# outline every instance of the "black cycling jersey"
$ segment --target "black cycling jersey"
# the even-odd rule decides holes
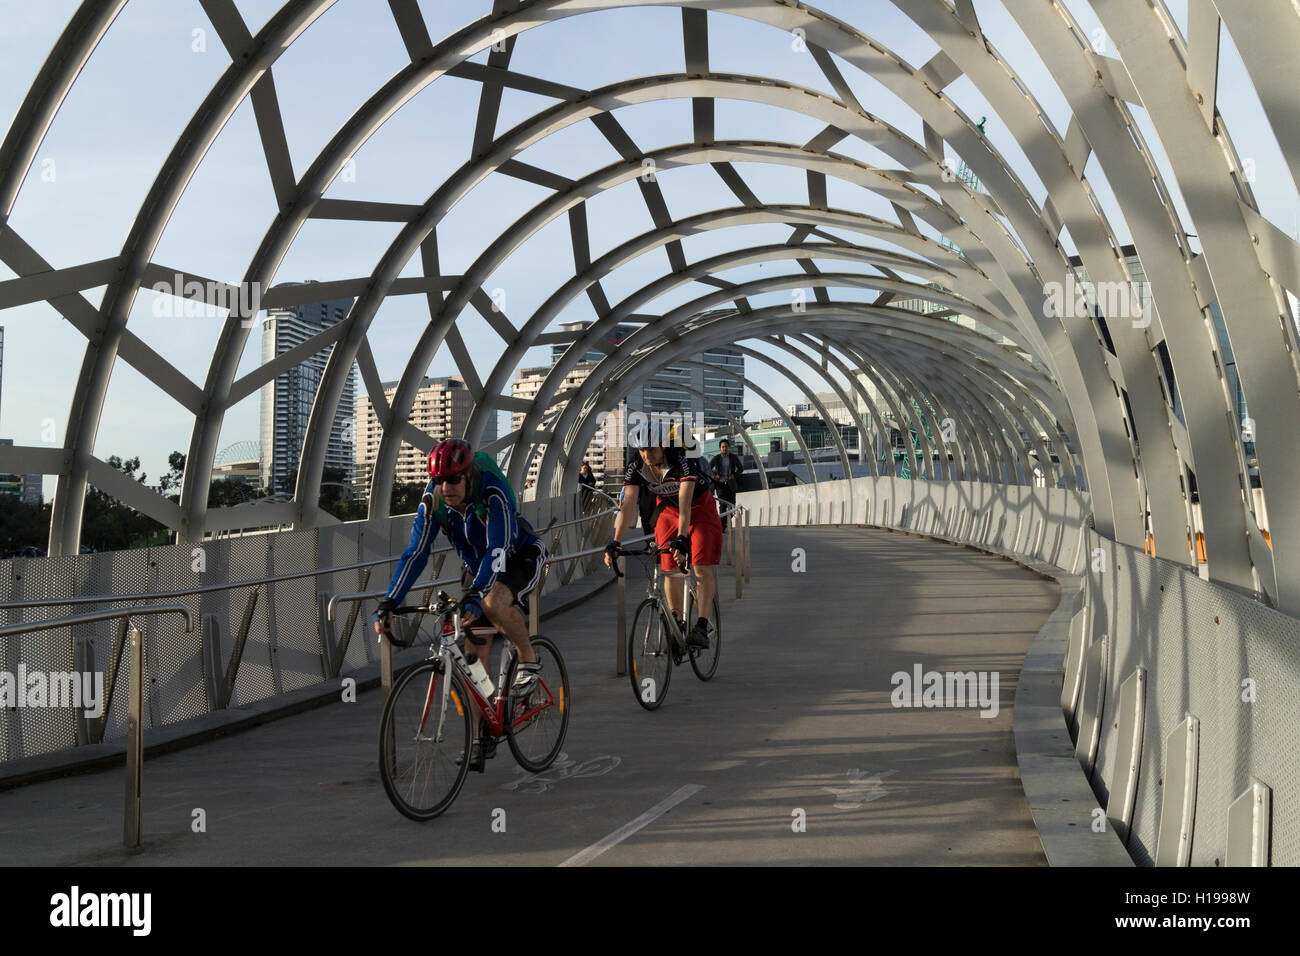
[[[693,501],[697,501],[712,489],[712,483],[699,458],[688,456],[685,449],[671,447],[664,449],[666,466],[662,478],[655,480],[651,467],[642,460],[639,453],[628,463],[624,476],[624,486],[634,485],[642,489],[642,494],[655,494],[665,505],[676,506],[681,482],[690,482],[694,483]]]

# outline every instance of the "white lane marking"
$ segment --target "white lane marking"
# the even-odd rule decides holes
[[[636,818],[590,846],[561,863],[560,867],[583,866],[597,858],[611,848],[639,831],[675,806],[702,790],[704,786],[691,784],[684,786]]]

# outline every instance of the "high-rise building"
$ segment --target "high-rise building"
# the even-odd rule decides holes
[[[636,331],[637,326],[624,324],[620,324],[605,334],[605,341],[612,345],[617,346]],[[581,332],[591,326],[592,322],[584,321],[560,323],[560,330],[574,333]],[[570,347],[566,344],[553,344],[551,348],[551,365],[555,364],[560,360]],[[598,362],[605,356],[604,352],[598,349],[589,349],[583,357],[581,361],[593,363]]]
[[[23,500],[24,492],[25,476],[20,474],[0,474],[0,495]],[[14,443],[12,439],[0,438],[0,445],[12,446]]]
[[[42,475],[0,474],[0,494],[19,499],[27,503],[41,504]],[[0,386],[2,384],[4,349],[4,327],[0,325]],[[0,439],[0,445],[14,445],[13,439]]]
[[[409,417],[410,423],[437,441],[464,435],[474,406],[472,396],[462,380],[452,377],[431,378],[425,377],[415,395]],[[358,398],[356,410],[356,447],[355,456],[358,485],[367,490],[383,433],[383,429],[368,394]],[[393,479],[399,483],[424,482],[428,480],[426,461],[429,448],[417,448],[403,441],[400,445]],[[496,422],[494,414],[489,419],[483,438],[484,443],[496,438]],[[383,383],[385,397],[390,405],[399,383],[393,381]]]
[[[617,409],[620,404],[630,413],[652,414],[679,413],[696,422],[700,413],[705,427],[732,428],[731,419],[714,405],[701,399],[697,393],[702,393],[740,420],[744,410],[743,384],[736,378],[696,364],[665,367],[648,381],[617,398],[607,397],[610,415],[606,416],[594,434],[583,458],[591,467],[599,483],[614,482],[624,467],[626,427]],[[531,401],[536,397],[545,378],[570,346],[552,345],[552,366],[518,369],[512,391],[512,397]],[[744,374],[744,354],[735,349],[720,345],[689,357],[690,361],[727,369],[740,377]],[[579,388],[607,353],[597,349],[589,349],[578,364],[567,373],[559,391]],[[632,325],[620,325],[605,334],[605,341],[617,347],[638,328]],[[529,463],[526,480],[535,482],[545,444]],[[561,329],[568,332],[579,332],[591,325],[589,321],[562,323]],[[512,413],[511,428],[518,431],[524,417],[523,413]]]
[[[616,458],[607,460],[608,438],[606,431],[614,431],[604,419],[592,439],[583,460],[591,466],[599,485],[622,466],[621,454]],[[535,400],[543,382],[551,370],[550,366],[517,369],[511,396],[531,401]],[[565,375],[560,391],[579,388],[596,368],[596,363],[584,361],[579,363]],[[525,480],[535,485],[546,444],[542,443],[530,461]],[[525,413],[516,412],[511,415],[511,427],[515,432],[521,427]],[[560,405],[550,407],[552,412],[558,412]],[[531,492],[527,497],[532,498]]]
[[[289,479],[296,471],[317,391],[333,346],[328,346],[278,376],[261,390],[261,483],[278,491],[293,492]],[[353,304],[353,299],[334,299],[283,309],[268,309],[263,319],[263,363],[269,362],[344,319]],[[325,459],[325,467],[342,470],[345,482],[352,482],[355,466],[356,364],[349,373],[336,409]]]

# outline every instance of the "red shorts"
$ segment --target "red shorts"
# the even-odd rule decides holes
[[[715,566],[720,563],[722,550],[722,526],[713,494],[709,491],[693,502],[690,515],[691,562],[698,566]],[[660,547],[666,547],[678,535],[679,513],[675,506],[663,508],[655,527],[656,544]],[[665,571],[675,571],[679,568],[671,555],[661,555],[661,568]]]

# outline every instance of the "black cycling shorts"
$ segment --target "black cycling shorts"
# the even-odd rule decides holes
[[[512,552],[507,558],[505,569],[497,576],[497,581],[510,589],[515,599],[514,603],[525,615],[529,609],[527,597],[540,582],[548,555],[544,548],[539,545],[527,545]]]

